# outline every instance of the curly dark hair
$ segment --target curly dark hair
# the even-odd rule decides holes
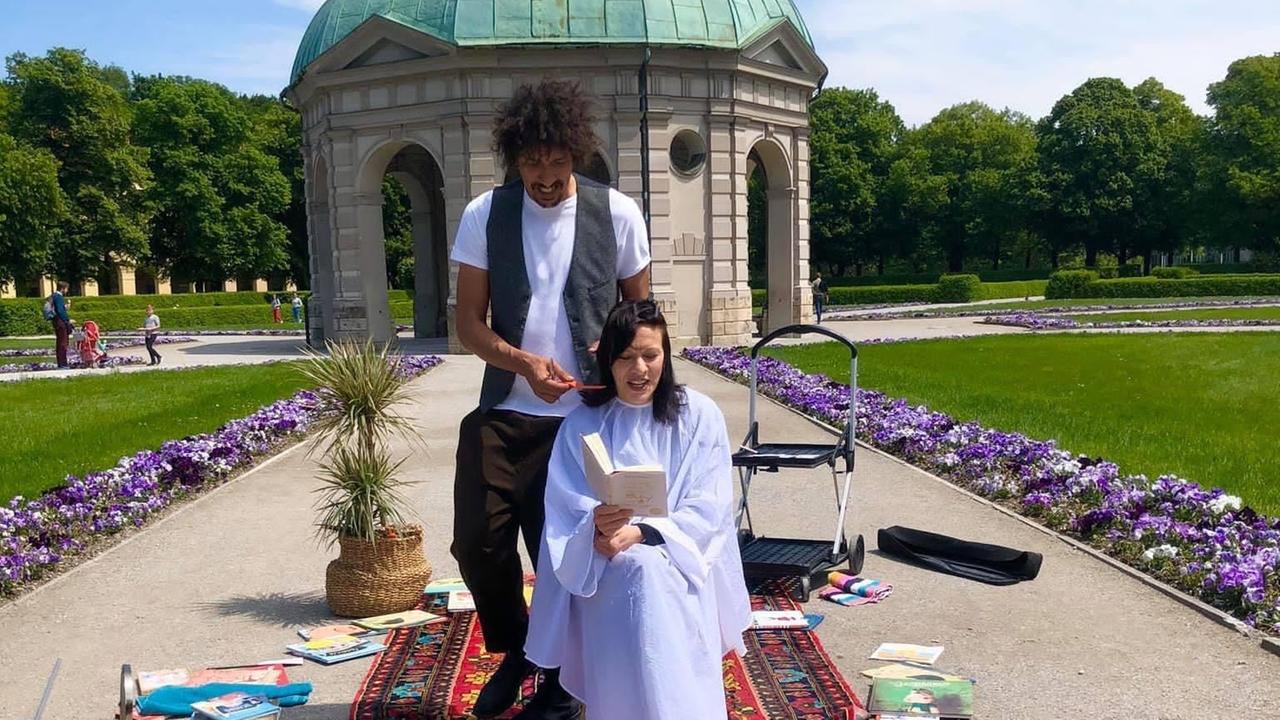
[[[576,82],[545,80],[537,85],[524,85],[518,88],[511,99],[500,107],[494,125],[494,151],[498,153],[507,170],[517,169],[521,155],[537,147],[562,147],[569,150],[576,168],[582,168],[598,147],[599,141],[593,129],[595,119],[592,102]]]

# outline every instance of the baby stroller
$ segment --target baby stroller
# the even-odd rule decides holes
[[[795,599],[807,603],[812,588],[825,584],[828,571],[839,569],[856,576],[862,570],[865,554],[864,538],[857,534],[851,546],[845,526],[854,467],[856,412],[857,349],[847,338],[825,327],[809,325],[792,325],[773,331],[751,349],[749,423],[747,436],[731,460],[739,473],[741,496],[736,517],[745,578],[750,583],[759,580],[781,580],[790,585]],[[763,348],[780,336],[819,333],[835,340],[848,350],[850,358],[850,394],[846,426],[833,444],[806,444],[779,442],[761,442],[756,413],[759,356]],[[804,539],[769,537],[757,534],[751,518],[748,497],[753,478],[760,472],[776,473],[781,469],[815,469],[825,465],[830,469],[835,492],[835,523],[833,535],[826,539]]]
[[[79,354],[79,364],[84,367],[96,367],[106,354],[100,347],[100,331],[95,321],[84,321],[82,326],[76,329],[73,335],[75,346]]]

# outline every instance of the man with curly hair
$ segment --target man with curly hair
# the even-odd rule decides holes
[[[544,523],[544,493],[550,452],[563,417],[580,404],[579,387],[600,382],[593,352],[608,313],[619,298],[641,300],[650,296],[648,231],[638,204],[621,193],[575,173],[596,150],[591,103],[576,84],[547,80],[535,86],[522,86],[499,111],[494,127],[494,149],[519,178],[474,198],[463,213],[450,259],[459,263],[456,312],[457,334],[462,344],[486,362],[479,406],[460,425],[455,484],[454,538],[451,551],[473,596],[488,650],[506,656],[479,695],[473,713],[480,718],[496,717],[516,702],[523,681],[538,669],[523,656],[528,620],[516,534],[521,533],[535,567]],[[581,716],[581,706],[561,688],[557,669],[545,671],[543,684],[518,716],[519,720],[567,720]]]

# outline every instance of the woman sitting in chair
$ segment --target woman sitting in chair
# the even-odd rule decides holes
[[[590,716],[615,720],[702,720],[727,717],[721,660],[727,651],[745,652],[742,633],[750,625],[750,607],[739,556],[733,512],[731,457],[724,416],[710,398],[676,384],[665,319],[653,301],[628,301],[615,306],[605,324],[597,352],[604,388],[584,392],[584,405],[570,414],[561,426],[550,460],[545,499],[546,518],[526,646],[527,658],[558,676],[564,689],[587,706]],[[584,468],[582,436],[598,432],[614,466],[658,465],[666,470],[668,517],[633,517],[632,509],[602,504],[588,484]]]

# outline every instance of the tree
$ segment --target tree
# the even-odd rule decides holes
[[[245,100],[245,105],[252,118],[252,135],[263,150],[277,161],[281,171],[290,184],[290,198],[287,206],[275,219],[285,227],[288,239],[289,266],[288,275],[301,287],[309,287],[310,276],[308,236],[305,190],[305,177],[301,151],[302,139],[300,115],[277,98],[266,96],[254,96]]]
[[[959,272],[965,269],[966,260],[980,254],[992,259],[992,265],[998,269],[1001,257],[1028,228],[1028,209],[1025,199],[1034,163],[1036,139],[1031,121],[1017,112],[995,110],[981,103],[973,102],[948,107],[906,139],[908,163],[900,165],[897,192],[903,199],[905,212],[915,214],[929,226],[922,234],[939,244],[948,272]],[[903,175],[908,171],[922,174],[913,179]]]
[[[68,200],[67,220],[52,239],[47,271],[63,279],[77,281],[104,275],[119,258],[140,259],[148,255],[146,189],[151,180],[145,164],[147,152],[131,143],[132,116],[126,99],[103,80],[100,69],[80,52],[57,47],[38,59],[19,54],[9,57],[7,67],[14,97],[11,115],[13,135],[21,142],[49,151],[57,159],[59,183]]]
[[[1117,255],[1122,258],[1131,255],[1144,257],[1144,273],[1150,273],[1153,252],[1173,252],[1186,245],[1193,233],[1198,167],[1204,139],[1205,122],[1187,106],[1182,96],[1166,88],[1154,78],[1150,78],[1132,89],[1140,108],[1150,116],[1155,126],[1156,149],[1153,154],[1157,165],[1143,177],[1136,196],[1135,212],[1137,217],[1136,232],[1117,240]]]
[[[893,158],[894,145],[904,131],[904,124],[891,104],[881,100],[873,89],[832,88],[821,92],[810,105],[811,195],[810,204],[813,260],[830,266],[837,275],[854,265],[860,275],[862,265],[876,259],[882,260],[887,250],[877,226],[877,199],[883,189]]]
[[[0,285],[11,285],[16,280],[38,275],[47,267],[50,248],[56,237],[59,226],[66,220],[67,200],[58,184],[58,164],[52,154],[45,150],[21,146],[10,136],[0,133]]]
[[[382,192],[384,200],[382,208],[386,264],[389,284],[395,287],[401,284],[398,277],[401,264],[405,259],[414,257],[414,246],[410,198],[402,184],[389,173],[383,177]]]
[[[150,149],[150,168],[156,180],[148,196],[156,211],[151,230],[151,252],[160,271],[188,279],[215,281],[227,277],[262,277],[288,266],[286,229],[278,220],[290,201],[290,187],[275,158],[265,152],[252,134],[253,123],[237,97],[221,86],[204,81],[181,78],[153,77],[136,79],[137,138]]]
[[[1040,149],[1040,167],[1051,202],[1048,222],[1081,239],[1085,249],[1087,266],[1095,266],[1099,252],[1115,250],[1122,239],[1137,234],[1140,221],[1137,208],[1144,186],[1159,173],[1161,161],[1154,117],[1140,106],[1134,92],[1115,78],[1092,78],[1060,100],[1036,127]]]
[[[1261,251],[1280,252],[1280,57],[1279,53],[1271,56],[1255,56],[1238,60],[1230,65],[1225,79],[1210,86],[1207,101],[1216,109],[1208,131],[1210,191],[1225,245],[1245,245]]]

